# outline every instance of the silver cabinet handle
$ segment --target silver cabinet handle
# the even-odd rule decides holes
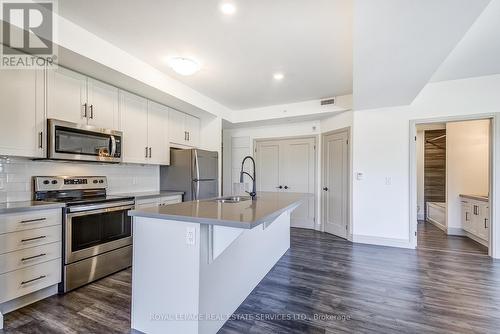
[[[18,223],[24,224],[27,223],[32,223],[37,222],[44,221],[47,219],[45,218],[38,218],[36,219],[23,220]]]
[[[184,139],[186,142],[188,140],[188,136],[187,138],[188,132],[186,131],[184,131],[185,136]]]
[[[86,118],[87,118],[87,113],[88,115],[87,108],[88,110],[88,105],[89,104],[85,103],[83,105],[83,117]]]
[[[484,228],[488,228],[487,226],[487,222],[488,220],[486,217],[484,220]]]
[[[34,259],[48,255],[45,253],[41,253],[41,254],[29,257],[23,258],[22,257],[21,261],[26,261]]]
[[[37,240],[46,238],[48,236],[42,235],[44,236],[34,237],[35,238],[22,239],[21,242],[25,242]]]
[[[88,118],[93,119],[94,119],[94,108],[92,103],[90,106],[90,117]]]
[[[465,217],[466,221],[470,221],[469,220],[468,216],[469,212],[465,212]]]
[[[42,275],[36,278],[25,281],[23,281],[22,280],[21,285],[23,285],[36,281],[41,279],[46,278],[46,275]]]
[[[149,147],[149,158],[152,158],[152,149],[153,148]]]
[[[190,141],[190,132],[187,132],[187,140]]]
[[[43,147],[43,133],[42,131],[38,133],[39,144],[39,148],[42,149]]]
[[[145,147],[145,158],[148,158],[148,147]]]
[[[324,191],[328,191],[330,189],[328,187],[324,187],[322,188]]]
[[[283,189],[283,186],[279,185],[281,186],[275,187],[278,189]]]
[[[289,189],[289,187],[288,186],[284,186],[284,189]]]

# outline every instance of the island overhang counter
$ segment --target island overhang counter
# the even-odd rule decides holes
[[[290,247],[290,214],[310,195],[299,193],[282,193],[260,192],[255,200],[246,200],[235,203],[222,202],[214,199],[195,201],[135,210],[129,213],[133,218],[132,314],[131,318],[132,328],[144,333],[216,333],[261,280]]]

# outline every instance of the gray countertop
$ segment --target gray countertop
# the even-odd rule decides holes
[[[153,207],[130,211],[129,215],[135,217],[145,217],[149,218],[193,222],[205,224],[234,227],[246,229],[250,229],[258,225],[272,221],[284,212],[296,208],[303,201],[314,195],[301,193],[289,193],[259,192],[255,201],[250,200],[237,203],[221,203],[212,199],[208,200],[192,201],[164,206]]]
[[[185,193],[181,191],[153,191],[151,192],[134,192],[126,193],[112,194],[109,196],[129,197],[133,197],[137,200],[147,199],[152,198],[164,197],[182,195]]]
[[[60,203],[37,201],[18,201],[14,202],[8,202],[0,203],[0,214],[4,214],[11,213],[31,211],[39,210],[54,209],[62,208],[66,205],[64,203]]]
[[[489,201],[489,197],[485,195],[481,195],[467,194],[460,194],[460,197],[467,198],[475,200],[487,202]]]

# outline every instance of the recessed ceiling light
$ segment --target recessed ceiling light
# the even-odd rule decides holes
[[[284,74],[282,73],[275,73],[273,76],[274,79],[279,81],[283,79],[284,79]]]
[[[234,3],[229,2],[225,2],[221,4],[220,9],[224,14],[229,15],[233,15],[236,11],[236,7],[234,4]]]
[[[180,57],[173,57],[175,58],[170,58],[168,61],[168,65],[176,72],[181,75],[188,76],[193,74],[200,70],[200,64],[195,61],[191,59]]]

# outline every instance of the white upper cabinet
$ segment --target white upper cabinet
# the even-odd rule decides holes
[[[186,115],[186,119],[185,120],[186,124],[187,140],[187,145],[195,147],[199,145],[200,129],[200,119],[189,115]]]
[[[148,141],[148,101],[144,98],[132,94],[124,91],[120,91],[120,112],[121,124],[120,128],[123,133],[123,162],[134,163],[148,163],[149,152]]]
[[[80,74],[61,67],[53,70],[48,70],[48,83],[47,92],[48,96],[47,111],[47,117],[75,123],[80,123],[87,124],[88,115],[85,109],[85,104],[87,100],[87,80],[86,76]]]
[[[118,89],[112,86],[90,78],[78,73],[62,67],[52,70],[48,70],[48,108],[47,113],[48,117],[70,122],[82,124],[87,124],[103,128],[116,129],[118,126],[118,106],[119,102]]]
[[[112,129],[116,129],[119,127],[118,116],[118,111],[119,99],[118,88],[90,78],[88,78],[87,84],[88,106],[88,124],[91,125],[102,128]]]
[[[44,94],[44,72],[39,70],[3,70],[0,77],[0,155],[7,155],[40,158],[45,156],[45,122],[44,105],[45,101]]]
[[[187,146],[191,146],[195,147],[199,144],[200,128],[200,120],[197,118],[172,109],[170,109],[169,116],[169,126],[170,142],[176,144]]]
[[[149,163],[163,165],[168,165],[170,156],[169,149],[168,124],[169,108],[154,102],[150,101],[148,105],[148,155]]]
[[[185,145],[186,139],[187,138],[185,129],[184,125],[185,119],[185,114],[170,108],[169,113],[169,132],[170,142],[177,144]]]

